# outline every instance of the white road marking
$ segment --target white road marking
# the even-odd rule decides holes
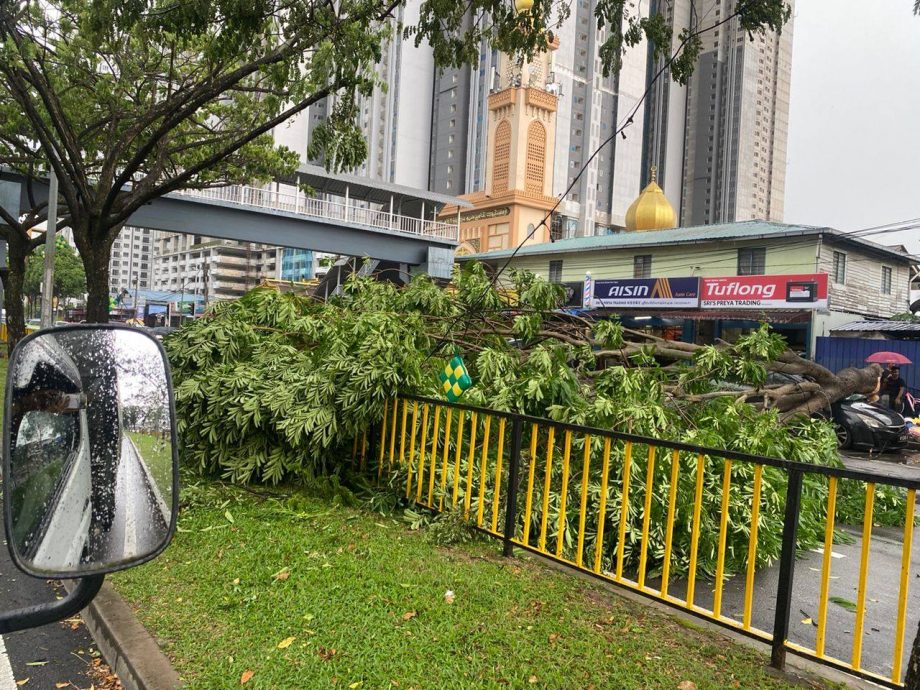
[[[129,558],[137,555],[137,517],[134,503],[130,498],[128,493],[129,487],[136,487],[137,475],[136,458],[135,462],[121,463],[121,473],[118,479],[119,487],[118,493],[122,503],[125,517],[124,532],[124,549],[123,556]],[[126,442],[123,451],[131,449]],[[124,458],[128,453],[123,453]]]
[[[9,659],[2,636],[0,636],[0,690],[18,690]]]

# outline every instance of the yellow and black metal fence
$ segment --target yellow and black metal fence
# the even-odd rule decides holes
[[[787,650],[891,687],[900,687],[909,649],[905,636],[916,628],[917,607],[908,607],[916,492],[920,481],[695,446],[417,397],[404,397],[387,403],[382,421],[354,443],[354,462],[381,482],[398,483],[405,497],[435,511],[458,510],[478,528],[502,540],[506,556],[518,546],[769,643],[773,665],[783,667]],[[873,515],[877,484],[897,487],[905,493],[904,521],[895,538],[887,538],[885,549],[900,548],[897,572],[883,565],[872,571]],[[835,524],[840,482],[861,482],[862,525],[856,530]],[[797,544],[804,529],[811,529],[822,547],[800,557],[797,577]],[[803,488],[819,497],[820,513],[803,511]],[[848,561],[834,550],[845,542],[853,553]],[[863,644],[871,638],[873,652],[867,664]]]

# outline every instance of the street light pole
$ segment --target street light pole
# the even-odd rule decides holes
[[[54,269],[55,239],[57,219],[58,180],[56,174],[52,168],[50,175],[48,206],[48,215],[46,225],[43,286],[41,317],[41,328],[47,328],[52,325],[53,317],[53,279]]]

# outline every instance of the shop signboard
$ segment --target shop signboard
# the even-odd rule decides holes
[[[638,307],[663,308],[695,308],[699,306],[700,288],[700,279],[696,277],[665,278],[656,278],[612,279],[594,281],[593,307],[632,308]]]
[[[195,303],[194,301],[176,301],[176,313],[191,315],[194,313]]]
[[[828,278],[826,273],[819,274],[767,275],[701,278],[700,308],[707,309],[826,309],[828,304]]]

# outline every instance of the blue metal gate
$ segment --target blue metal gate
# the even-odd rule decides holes
[[[815,361],[834,372],[847,367],[864,367],[866,358],[874,352],[885,351],[897,352],[904,355],[912,361],[912,365],[901,366],[901,377],[914,392],[920,391],[920,340],[900,340],[833,337],[817,337]]]

